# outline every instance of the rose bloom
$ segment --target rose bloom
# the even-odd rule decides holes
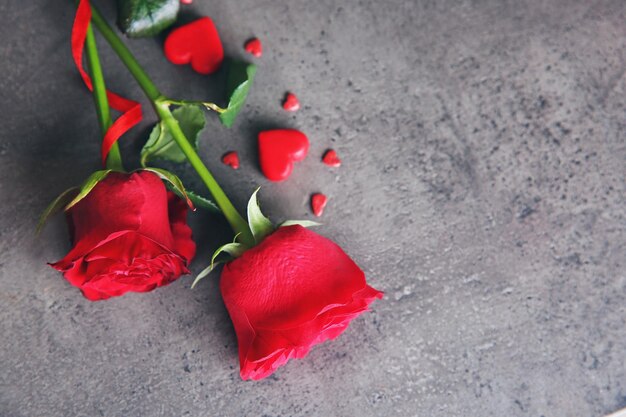
[[[381,292],[367,285],[363,271],[333,242],[301,226],[295,225],[280,228],[256,246],[246,252],[240,257],[226,264],[222,272],[220,286],[224,301],[233,322],[239,344],[240,374],[243,379],[261,379],[268,376],[290,359],[304,357],[313,345],[335,338],[345,331],[350,321],[366,311],[372,300],[383,297]]]
[[[159,177],[149,171],[140,171],[130,174],[113,172],[95,186],[88,195],[68,211],[68,223],[74,246],[64,259],[50,265],[60,271],[71,284],[81,289],[84,296],[93,301],[122,295],[127,292],[145,292],[172,282],[182,274],[190,273],[187,267],[195,253],[195,244],[191,237],[191,230],[186,223],[187,206],[182,200],[167,190]]]

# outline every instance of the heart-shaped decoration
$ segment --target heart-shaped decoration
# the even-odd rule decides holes
[[[308,137],[298,130],[284,129],[260,132],[258,138],[260,165],[263,173],[270,181],[282,181],[288,178],[293,169],[293,164],[304,159],[308,153],[309,145]]]
[[[222,162],[226,165],[227,165],[234,169],[238,169],[240,165],[238,154],[236,151],[232,151],[227,153],[222,157]]]
[[[283,103],[283,109],[287,111],[294,112],[300,109],[300,103],[296,95],[292,93],[287,93],[287,94]]]
[[[224,58],[224,53],[222,44],[216,28],[212,20],[208,17],[203,17],[173,30],[167,37],[164,46],[164,52],[167,59],[174,64],[181,65],[190,63],[193,70],[201,74],[210,74],[216,71],[220,66]]]
[[[262,45],[259,39],[258,38],[254,38],[246,42],[246,43],[244,47],[246,51],[252,55],[257,58],[262,56]]]
[[[315,216],[320,217],[323,213],[325,207],[328,201],[328,200],[327,196],[321,193],[315,193],[311,198],[311,207]]]
[[[323,157],[322,162],[327,165],[333,167],[339,167],[341,164],[341,160],[338,156],[335,150],[331,149],[327,150]]]

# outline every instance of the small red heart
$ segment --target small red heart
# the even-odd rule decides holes
[[[240,164],[238,153],[235,151],[234,151],[226,153],[222,158],[222,161],[224,164],[229,166],[235,170],[239,168]]]
[[[328,199],[326,195],[319,193],[317,193],[311,196],[311,205],[313,212],[315,216],[320,217],[323,213],[325,207],[328,201]]]
[[[260,164],[263,173],[270,181],[282,181],[288,178],[292,171],[294,162],[302,161],[306,156],[309,148],[309,142],[306,136],[300,131],[288,129],[278,129],[259,133],[258,140]]]
[[[338,156],[335,150],[331,149],[327,150],[323,157],[322,162],[327,165],[333,167],[339,167],[341,164],[341,160]]]
[[[220,66],[224,57],[224,53],[221,41],[216,28],[212,20],[208,17],[203,17],[185,25],[179,27],[170,32],[164,44],[164,52],[167,59],[171,62],[179,65],[191,63],[193,70],[201,74],[210,74],[216,71]]]
[[[257,58],[262,56],[262,45],[259,39],[258,38],[254,38],[246,42],[246,43],[244,47],[246,51],[252,55]]]
[[[287,93],[287,94],[283,103],[283,109],[287,111],[294,112],[300,109],[300,104],[298,98],[292,93]]]

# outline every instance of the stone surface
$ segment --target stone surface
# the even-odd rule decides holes
[[[248,106],[234,127],[227,131],[212,115],[200,146],[203,157],[241,209],[257,185],[262,185],[261,202],[273,219],[313,218],[308,206],[310,192],[321,188],[334,202],[319,231],[338,242],[365,269],[371,284],[387,293],[339,339],[315,348],[306,359],[290,363],[267,380],[252,383],[239,380],[235,337],[213,275],[192,292],[190,276],[149,294],[133,294],[105,302],[89,303],[44,262],[60,259],[69,248],[63,218],[57,217],[37,239],[33,233],[38,215],[52,198],[99,167],[98,129],[91,101],[70,61],[69,36],[73,16],[72,1],[8,0],[0,2],[2,121],[0,150],[0,415],[5,416],[541,416],[599,416],[626,406],[625,212],[626,8],[623,1],[508,0],[442,1],[199,1],[185,8],[184,20],[208,13],[218,26],[227,55],[250,59],[241,46],[256,35],[265,46]],[[221,97],[223,71],[208,79],[167,63],[161,51],[162,38],[130,41],[130,46],[166,94],[189,99]],[[264,179],[257,166],[256,133],[271,128],[298,128],[310,136],[311,153],[286,183],[274,184]],[[192,218],[200,253],[191,268],[197,273],[207,265],[209,252],[230,237],[221,219],[198,211]],[[100,38],[106,77],[115,90],[137,100],[142,94]],[[122,140],[128,166],[137,163],[138,151],[155,118],[146,105],[146,121]],[[295,114],[286,114],[276,100],[285,90],[297,90],[304,106]],[[316,157],[331,146],[343,156],[342,168],[330,171]],[[220,163],[221,154],[237,148],[243,165],[237,173]],[[201,190],[191,169],[177,168],[186,181]],[[110,20],[115,15],[108,2],[99,1]]]

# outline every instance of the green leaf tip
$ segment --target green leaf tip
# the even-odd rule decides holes
[[[173,135],[163,122],[158,122],[151,132],[148,140],[141,151],[141,165],[144,167],[152,160],[158,159],[181,163],[186,161],[186,157],[175,141]],[[184,105],[174,110],[172,114],[178,123],[186,138],[188,138],[195,150],[197,150],[198,139],[206,125],[206,121],[204,112],[198,105]]]
[[[121,30],[128,36],[132,38],[154,36],[171,25],[176,21],[180,7],[180,0],[117,0],[118,14],[117,23]]]
[[[219,116],[222,123],[227,127],[231,127],[234,123],[235,119],[242,108],[249,93],[250,88],[252,84],[257,70],[256,65],[238,61],[233,61],[229,70],[227,84],[227,90],[229,97],[228,105]]]

